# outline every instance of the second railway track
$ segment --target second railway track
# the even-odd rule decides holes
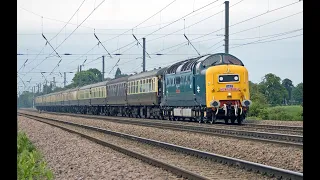
[[[210,127],[196,125],[184,124],[180,124],[182,123],[176,124],[171,122],[161,121],[156,121],[144,119],[143,120],[120,117],[103,116],[91,115],[73,114],[63,113],[58,113],[48,112],[48,114],[63,115],[90,119],[97,120],[97,119],[102,120],[119,123],[130,124],[144,126],[159,128],[171,129],[176,130],[186,131],[205,134],[221,136],[244,139],[274,143],[285,145],[294,146],[302,148],[303,146],[303,136],[299,135],[295,135],[275,133],[255,131],[240,130],[236,129],[226,128],[222,128],[226,126],[222,124],[221,128],[212,126]]]
[[[63,124],[77,127],[99,132],[102,133],[127,139],[136,141],[142,143],[151,145],[183,153],[203,159],[208,159],[225,164],[233,165],[237,167],[242,168],[263,174],[266,174],[272,177],[279,179],[303,179],[303,174],[301,173],[278,168],[264,165],[243,160],[224,156],[206,152],[184,147],[162,142],[144,138],[122,133],[111,131],[104,129],[96,127],[63,121],[55,119],[47,118],[42,117],[28,114],[18,113],[18,115],[24,116],[33,119],[57,126],[57,124]],[[118,147],[109,143],[108,146],[121,152],[148,162],[157,166],[159,166],[183,177],[190,179],[207,179],[207,177],[199,175],[199,174],[173,166],[167,163],[162,162],[128,150],[124,148]],[[98,141],[99,140],[84,134],[81,136],[85,136],[91,140]],[[107,143],[100,140],[99,144],[105,144]],[[204,167],[200,172],[208,170]],[[210,167],[209,170],[210,173]]]

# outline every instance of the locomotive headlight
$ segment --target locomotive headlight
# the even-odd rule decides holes
[[[229,91],[228,96],[231,96],[231,92],[230,93]]]
[[[219,77],[219,80],[222,81],[223,81],[223,77]]]
[[[238,81],[237,80],[239,79],[238,76],[234,76],[234,80]]]

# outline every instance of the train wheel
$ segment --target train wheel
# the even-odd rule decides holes
[[[231,117],[231,124],[235,124],[236,117]]]
[[[228,118],[224,118],[225,124],[229,124],[229,119]]]
[[[213,124],[215,123],[216,119],[216,115],[213,113],[210,119],[210,123]]]
[[[237,124],[240,125],[241,125],[244,119],[245,118],[241,115],[242,116],[238,116],[237,120]]]

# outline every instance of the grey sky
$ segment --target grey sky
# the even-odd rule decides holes
[[[183,35],[185,33],[200,54],[224,52],[223,39],[224,29],[224,0],[219,0],[206,8],[196,11],[199,8],[215,0],[177,0],[154,17],[132,30],[136,26],[169,4],[173,0],[105,0],[92,14],[69,38],[64,40],[103,0],[85,0],[78,12],[60,34],[49,43],[55,48],[59,46],[57,52],[61,55],[65,53],[76,54],[69,56],[62,56],[62,61],[52,75],[44,74],[50,82],[55,77],[58,86],[63,86],[63,72],[76,72],[77,66],[87,59],[84,69],[95,68],[102,70],[102,64],[101,59],[93,60],[107,53],[101,45],[97,46],[86,55],[82,56],[95,46],[98,42],[94,35],[94,29],[99,39],[103,42],[128,30],[127,33],[102,44],[109,52],[127,54],[120,56],[115,56],[111,59],[106,56],[105,61],[105,77],[114,76],[116,68],[109,74],[111,69],[120,58],[119,67],[123,73],[130,73],[142,71],[141,63],[142,47],[133,44],[119,50],[117,49],[134,41],[132,33],[142,42],[142,38],[146,36],[146,51],[151,54],[151,58],[146,57],[146,69],[150,70],[156,67],[162,67],[186,58],[197,56],[196,52],[191,45],[187,45],[187,41]],[[229,52],[242,60],[248,69],[250,81],[260,82],[263,75],[267,73],[274,73],[283,79],[288,78],[292,80],[295,85],[302,82],[303,76],[302,70],[303,54],[303,4],[297,0],[284,0],[280,1],[272,0],[230,0],[230,38],[230,47]],[[45,45],[45,41],[41,33],[49,40],[58,33],[84,0],[18,0],[17,13],[17,53],[26,54],[17,56],[17,68],[19,77],[25,82],[27,87],[34,86],[38,83],[43,83],[44,79],[39,72],[51,72],[59,61],[58,57],[45,58],[54,51],[49,45]],[[168,23],[176,20],[196,10],[189,16],[165,27]],[[67,83],[71,82],[74,74],[67,74]],[[162,50],[181,43],[185,43],[172,49]],[[154,55],[155,53],[172,54],[160,56]],[[277,10],[273,10],[293,3],[295,4]],[[18,77],[18,86],[24,85]],[[251,28],[253,29],[239,33],[237,32]],[[27,58],[28,60],[25,66],[21,68]],[[283,19],[272,23],[263,25],[279,19]],[[263,13],[260,17],[251,18]],[[43,49],[42,53],[36,58],[36,56]],[[191,25],[202,20],[199,24]],[[238,23],[247,19],[251,20]],[[157,30],[154,34],[147,35]],[[20,86],[19,91],[24,89]]]

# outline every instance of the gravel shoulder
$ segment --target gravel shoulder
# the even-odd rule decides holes
[[[18,131],[24,131],[32,142],[43,155],[48,164],[48,166],[54,173],[55,179],[134,179],[155,179],[159,180],[168,179],[182,179],[175,176],[175,175],[160,168],[157,168],[141,161],[130,157],[106,147],[100,145],[83,138],[79,136],[51,126],[43,123],[19,116],[18,119]]]
[[[101,127],[110,130],[134,135],[147,138],[161,141],[178,145],[192,148],[227,156],[246,160],[267,165],[295,171],[303,172],[303,149],[295,147],[290,147],[277,144],[238,139],[225,137],[221,137],[180,131],[132,125],[116,123],[106,121],[81,118],[48,114],[42,113],[43,114],[35,113],[33,114],[40,115],[44,117],[53,118],[72,122]],[[32,114],[34,113],[28,112],[26,112]]]

